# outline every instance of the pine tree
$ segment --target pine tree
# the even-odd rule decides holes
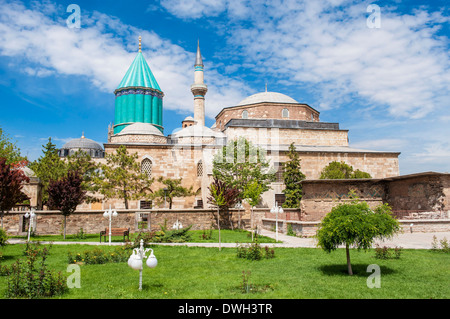
[[[302,188],[301,181],[307,177],[301,172],[301,165],[299,156],[297,152],[293,143],[292,143],[289,148],[288,156],[290,160],[282,164],[284,168],[283,177],[286,188],[282,191],[285,195],[285,201],[282,206],[285,208],[299,208],[302,195]]]
[[[51,180],[55,181],[58,180],[67,174],[67,168],[64,161],[59,157],[58,153],[58,149],[56,149],[56,145],[52,143],[50,136],[47,143],[47,144],[43,146],[43,156],[39,157],[36,161],[32,162],[29,166],[40,180],[42,184],[42,201],[45,206],[48,200],[48,194],[47,190]]]

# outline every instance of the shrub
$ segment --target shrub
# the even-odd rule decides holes
[[[276,257],[274,251],[273,247],[271,250],[268,246],[265,246],[263,250],[259,243],[256,241],[248,245],[241,245],[237,244],[237,256],[238,258],[242,258],[250,260],[260,260],[264,258],[268,259]]]
[[[436,236],[433,236],[432,246],[431,250],[440,252],[449,253],[450,251],[449,243],[448,242],[447,238],[444,237],[443,239],[438,242]]]
[[[375,249],[375,258],[380,259],[399,259],[403,248],[399,247],[391,248],[386,246],[380,247],[377,245]]]
[[[76,253],[68,252],[67,260],[69,264],[77,263],[92,264],[103,264],[112,262],[115,263],[122,262],[126,262],[130,255],[130,247],[124,246],[119,246],[111,252],[106,252],[99,248],[95,248],[91,250],[84,251],[83,253]]]
[[[66,283],[67,278],[59,272],[56,272],[47,268],[46,261],[49,254],[49,249],[40,247],[38,243],[35,245],[27,245],[24,253],[27,259],[25,263],[20,259],[18,260],[7,269],[3,268],[1,273],[5,273],[9,276],[8,281],[8,287],[6,293],[6,298],[10,298],[25,297],[30,298],[49,297],[57,295],[61,295],[68,290]],[[36,265],[39,257],[42,260]]]
[[[3,228],[0,228],[0,247],[3,247],[7,245],[8,236],[6,232]]]
[[[165,220],[164,225],[160,225],[160,231],[144,232],[140,232],[135,238],[133,244],[131,242],[132,248],[139,248],[141,238],[144,242],[144,246],[145,246],[152,242],[157,243],[180,243],[187,242],[191,240],[191,235],[189,231],[192,227],[192,225],[181,229],[177,229],[169,230],[167,227],[167,220]]]

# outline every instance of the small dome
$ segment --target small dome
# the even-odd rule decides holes
[[[222,138],[226,136],[221,132],[214,131],[211,129],[205,126],[199,125],[192,125],[194,126],[190,126],[186,127],[179,131],[173,134],[172,136],[176,138],[185,137],[213,137]]]
[[[100,144],[90,139],[84,137],[84,133],[81,138],[74,139],[64,144],[62,148],[57,152],[59,152],[59,156],[64,157],[71,155],[78,151],[82,151],[93,157],[99,158],[104,157],[104,150]]]
[[[126,127],[119,133],[116,135],[130,135],[134,134],[143,135],[154,135],[163,136],[163,133],[157,128],[153,125],[149,123],[136,122]]]
[[[194,118],[192,116],[188,116],[182,121],[194,121]]]
[[[287,95],[275,92],[262,92],[250,96],[239,102],[238,106],[265,102],[280,103],[298,103],[297,101]]]
[[[86,138],[83,136],[80,138],[74,139],[70,141],[63,145],[62,149],[88,149],[99,150],[103,150],[102,146],[98,143],[90,139]]]
[[[28,177],[36,177],[36,175],[33,170],[32,170],[28,167],[23,167],[22,170],[24,174]]]

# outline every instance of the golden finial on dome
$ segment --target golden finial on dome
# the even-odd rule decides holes
[[[139,52],[141,52],[141,36],[139,36]]]

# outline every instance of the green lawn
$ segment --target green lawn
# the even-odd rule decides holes
[[[55,242],[60,241],[74,241],[82,243],[85,242],[100,242],[100,234],[85,234],[85,238],[81,239],[76,236],[78,235],[70,234],[66,234],[66,239],[64,239],[62,235],[39,235],[30,237],[30,241],[51,241]],[[243,231],[223,229],[221,232],[221,242],[224,243],[237,243],[235,242],[246,243],[251,242],[251,233],[242,229]],[[205,242],[218,243],[218,230],[212,230],[212,237],[208,239],[203,239],[203,230],[191,230],[188,232],[191,236],[190,242],[196,242],[203,243]],[[259,243],[275,243],[277,240],[264,236],[258,236]],[[112,236],[111,242],[123,242],[123,236]],[[130,240],[131,242],[135,236],[139,233],[130,233]],[[12,238],[27,239],[27,236],[13,236]],[[104,237],[102,238],[102,242],[106,242]],[[108,235],[106,238],[107,243],[109,240]],[[208,229],[205,233],[209,233]]]
[[[207,248],[180,246],[152,246],[159,265],[153,269],[145,267],[143,273],[143,290],[139,292],[139,272],[130,268],[126,262],[97,265],[81,265],[81,288],[73,288],[61,298],[78,299],[138,299],[142,298],[159,299],[242,299],[249,298],[253,299],[352,298],[381,298],[394,299],[417,298],[422,299],[437,298],[450,299],[450,254],[420,250],[404,250],[400,259],[380,260],[374,257],[374,251],[351,251],[354,276],[348,276],[344,249],[340,249],[330,254],[316,248],[275,248],[275,258],[253,261],[237,258],[235,248]],[[80,253],[95,248],[88,245],[53,245],[48,260],[49,267],[67,274],[67,252]],[[23,258],[24,245],[9,245],[1,249],[3,265],[11,264],[18,258]],[[366,271],[369,264],[378,264],[381,269],[381,288],[368,288],[366,282],[369,275]],[[243,282],[242,271],[250,271],[249,282],[253,287],[252,293],[244,293],[241,288]],[[7,276],[0,276],[0,298],[4,298],[7,285]],[[111,250],[115,247],[101,246],[105,250]]]

